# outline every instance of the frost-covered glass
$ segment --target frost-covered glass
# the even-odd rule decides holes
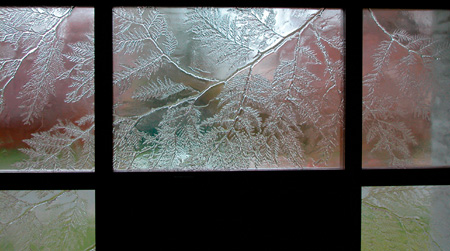
[[[450,250],[450,186],[400,186],[396,187],[366,187],[362,188],[362,212],[361,227],[362,231],[361,246],[361,250]]]
[[[306,9],[220,8],[114,8],[114,166],[115,170],[235,170],[281,168],[341,168],[341,135],[343,111],[343,30],[341,10]]]
[[[363,43],[363,96],[363,167],[417,167],[450,165],[450,101],[449,97],[450,89],[450,11],[412,10],[408,11],[394,10],[364,10]]]
[[[96,243],[95,234],[95,192],[92,190],[66,190],[62,191],[52,190],[46,190],[34,191],[30,190],[28,191],[0,191],[0,250],[95,250]]]
[[[14,8],[2,7],[0,11],[0,171],[94,171],[94,8]]]

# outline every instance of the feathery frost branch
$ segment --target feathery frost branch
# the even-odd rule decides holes
[[[339,23],[340,13],[322,10],[312,11],[301,16],[290,13],[291,18],[302,19],[287,30],[282,29],[283,23],[277,22],[280,13],[273,9],[225,9],[209,8],[175,9],[170,11],[181,13],[178,18],[185,21],[181,24],[188,31],[187,35],[179,33],[164,9],[142,8],[114,9],[115,17],[114,50],[117,58],[138,55],[136,60],[118,67],[114,74],[119,96],[133,88],[130,104],[145,104],[148,108],[136,113],[126,109],[126,103],[116,102],[114,128],[114,158],[116,170],[209,170],[258,168],[264,166],[287,166],[302,167],[312,159],[313,164],[324,165],[338,148],[339,128],[342,122],[341,108],[342,62],[342,33],[338,30],[326,35],[319,32],[315,27],[323,14]],[[200,54],[216,67],[228,67],[227,73],[218,80],[206,69],[199,69],[196,63]],[[192,58],[193,65],[183,63],[179,39],[187,39],[186,44],[193,47],[196,56]],[[262,66],[273,57],[281,57],[273,66],[270,74],[259,72]],[[319,101],[323,98],[337,102],[337,109]],[[165,41],[172,41],[173,48],[167,51]],[[323,109],[333,111],[325,115]],[[305,145],[310,140],[310,146]]]
[[[6,8],[0,8],[0,40],[5,48],[14,52],[0,58],[0,114],[9,112],[8,105],[4,96],[16,89],[20,89],[17,98],[20,102],[20,115],[25,126],[35,124],[44,119],[44,114],[47,113],[52,101],[63,84],[67,87],[64,103],[71,103],[84,102],[93,98],[94,92],[94,38],[92,29],[76,42],[68,42],[67,28],[69,24],[68,20],[74,12],[73,8]],[[81,122],[76,125],[70,122],[60,122],[48,131],[44,131],[33,134],[33,138],[24,141],[32,148],[25,148],[20,150],[28,155],[29,159],[15,164],[16,167],[37,170],[74,169],[93,170],[93,151],[94,139],[93,132],[93,102],[92,104],[92,113],[83,117]],[[82,139],[83,143],[78,147],[82,148],[79,156],[74,154],[73,144],[60,144],[61,142],[70,138]],[[25,83],[19,83],[19,74],[28,76]],[[24,62],[31,62],[28,70],[22,69],[27,67]],[[77,133],[83,134],[83,138],[78,138]],[[17,88],[10,88],[13,84]],[[51,148],[52,143],[56,148]]]

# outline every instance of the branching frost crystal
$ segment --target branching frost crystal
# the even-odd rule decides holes
[[[57,191],[53,190],[31,191],[9,191],[0,191],[0,250],[95,250],[95,225],[94,202],[94,192],[86,190],[69,190]]]
[[[94,62],[93,9],[89,8],[0,8],[0,149],[5,157],[0,160],[0,169],[17,169],[31,171],[74,171],[94,169],[94,111],[93,107],[94,81]],[[20,158],[20,154],[13,152],[18,148],[26,155],[25,159],[5,166],[1,162],[8,158]]]
[[[220,8],[114,8],[114,169],[119,170],[237,170],[267,168],[340,167],[340,144],[343,102],[342,94],[343,80],[343,63],[342,12],[338,10],[328,10]]]

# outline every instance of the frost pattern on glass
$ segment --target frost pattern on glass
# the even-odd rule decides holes
[[[9,169],[33,171],[82,170],[94,170],[94,49],[93,8],[0,8],[0,132],[0,150],[7,155],[17,147],[27,157],[1,169]]]
[[[343,59],[342,14],[340,10],[289,9],[194,8],[190,9],[170,8],[114,8],[114,169],[119,170],[221,170],[270,168],[340,167],[340,142],[343,102],[342,94],[343,78]]]
[[[94,191],[85,190],[71,191],[44,190],[40,191],[0,191],[0,250],[95,250],[96,245],[95,236],[95,216]]]
[[[445,116],[436,117],[439,111],[435,108],[443,91],[448,94],[450,49],[449,22],[444,20],[439,21],[437,16],[442,15],[448,18],[450,11],[409,11],[387,10],[364,10],[364,34],[363,89],[364,93],[363,100],[363,167],[381,167],[385,166],[398,167],[427,166],[441,164],[449,164],[450,162],[439,162],[440,156],[432,156],[431,146],[438,141],[443,142],[439,145],[448,151],[441,156],[448,155],[450,141],[449,137],[440,137],[432,136],[439,132],[443,135],[448,135],[450,122]],[[440,123],[442,124],[441,129],[431,129]],[[449,106],[443,106],[440,110],[448,110]]]
[[[362,250],[449,250],[450,246],[450,186],[400,186],[398,187],[366,187],[362,188]]]

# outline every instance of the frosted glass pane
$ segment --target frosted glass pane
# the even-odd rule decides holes
[[[450,165],[450,101],[449,97],[450,91],[450,18],[450,11],[436,11],[364,10],[363,49],[363,167],[371,168],[382,167],[422,167]]]
[[[341,139],[343,100],[343,30],[341,10],[306,9],[171,8],[115,8],[113,12],[114,32],[114,170],[238,170],[280,168],[341,168]]]
[[[94,171],[94,8],[0,8],[0,171]]]
[[[450,186],[401,186],[397,187],[366,187],[362,188],[362,235],[361,250],[450,250]]]
[[[0,191],[0,250],[95,250],[96,243],[95,236],[95,193],[91,190],[64,191],[50,190],[44,190],[40,191]]]

